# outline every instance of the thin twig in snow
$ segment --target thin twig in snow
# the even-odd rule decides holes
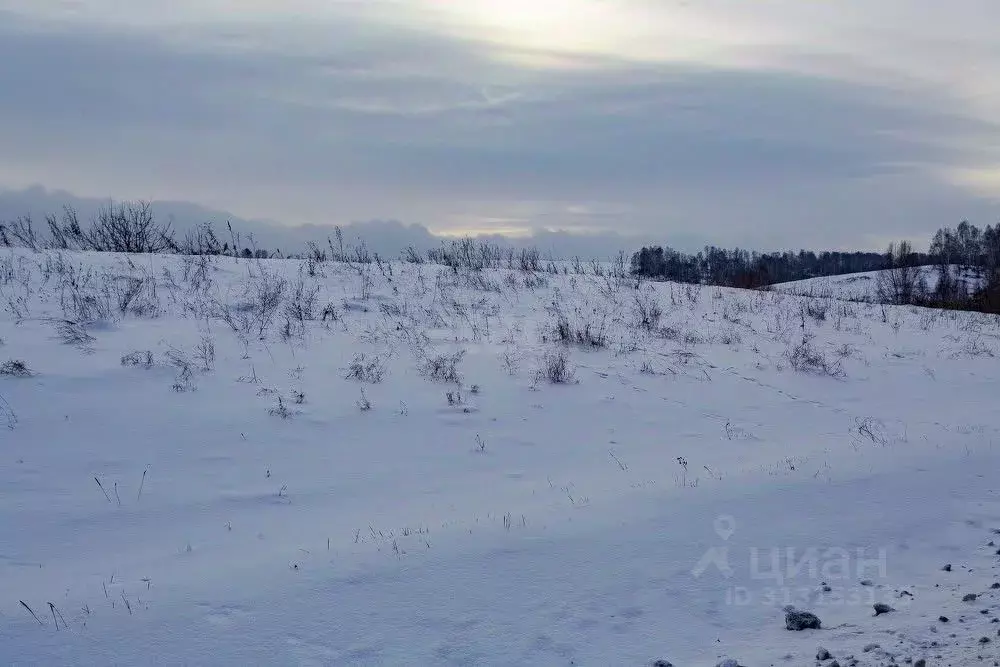
[[[95,481],[100,488],[104,494],[106,498],[109,503],[113,503],[112,502],[109,495],[98,478],[98,477],[94,476]]]
[[[40,625],[44,626],[44,624],[35,613],[23,600],[19,600],[20,604],[25,608]]]
[[[63,616],[56,606],[52,602],[48,602],[57,630],[59,629],[59,624],[57,620],[56,622],[57,614],[60,621],[61,619],[64,629],[69,627],[65,620]]]

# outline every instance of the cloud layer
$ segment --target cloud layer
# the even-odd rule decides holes
[[[150,0],[49,3],[0,0],[0,146],[0,186],[23,187],[37,182],[90,195],[194,201],[241,215],[299,225],[378,219],[404,220],[440,233],[493,232],[523,235],[546,230],[607,232],[665,242],[699,235],[707,242],[774,247],[880,245],[890,237],[921,234],[966,217],[988,223],[997,215],[996,174],[1000,172],[1000,43],[988,27],[1000,21],[1000,6],[983,1],[888,0],[873,7],[835,3],[628,0],[525,2],[404,0],[267,2],[263,0],[155,3]]]

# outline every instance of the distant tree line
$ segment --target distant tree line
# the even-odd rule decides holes
[[[877,297],[880,302],[975,311],[1000,314],[1000,224],[981,229],[965,220],[955,228],[941,228],[933,235],[927,255],[914,252],[909,241],[890,244],[885,256],[889,264],[888,269],[879,274],[877,285]],[[932,261],[928,267],[927,257]]]
[[[631,274],[652,279],[747,288],[761,288],[772,284],[818,277],[882,270],[878,285],[878,298],[884,302],[996,312],[1000,313],[1000,224],[981,229],[964,220],[955,228],[941,228],[932,237],[927,252],[916,252],[909,241],[890,244],[886,252],[792,251],[763,253],[741,249],[726,249],[708,245],[699,253],[684,253],[669,247],[653,246],[640,248],[631,258]]]
[[[964,220],[955,228],[940,228],[933,237],[930,246],[930,254],[934,258],[936,281],[934,289],[922,293],[918,290],[911,303],[941,307],[972,310],[1000,314],[1000,224],[981,229]],[[965,270],[956,270],[957,266]]]
[[[887,269],[891,267],[891,260],[885,253],[825,251],[818,253],[806,250],[763,253],[737,248],[731,250],[708,245],[698,253],[683,253],[669,247],[644,247],[632,256],[631,269],[634,275],[661,280],[718,285],[746,288],[757,288],[776,283],[818,277]],[[925,264],[933,263],[928,255],[917,255],[912,259]]]

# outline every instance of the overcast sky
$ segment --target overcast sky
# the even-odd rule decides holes
[[[609,233],[681,245],[704,242],[770,248],[880,247],[892,237],[910,237],[922,245],[933,229],[967,219],[984,226],[1000,219],[1000,7],[994,0],[219,0],[0,0],[0,188],[17,189],[38,184],[83,196],[179,200],[291,225],[387,220],[423,225],[435,234],[494,233],[525,235],[544,230]]]

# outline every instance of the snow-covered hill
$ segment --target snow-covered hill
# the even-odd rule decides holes
[[[326,664],[639,665],[714,665],[728,656],[743,665],[813,665],[820,645],[841,664],[974,664],[997,657],[997,550],[1000,504],[996,491],[1000,326],[994,317],[666,283],[650,284],[591,274],[547,275],[503,269],[472,272],[425,264],[354,264],[6,251],[0,256],[0,467],[0,664]],[[822,630],[786,631],[786,605],[818,614]],[[874,603],[895,609],[874,617]]]
[[[775,284],[771,288],[786,294],[876,303],[879,299],[879,277],[884,271],[873,271],[831,276],[827,276]],[[982,277],[974,268],[956,265],[950,267],[954,279],[964,286],[966,291],[970,292],[982,285]],[[923,266],[918,268],[918,280],[922,280],[927,289],[933,291],[938,283],[939,275],[935,266]]]

